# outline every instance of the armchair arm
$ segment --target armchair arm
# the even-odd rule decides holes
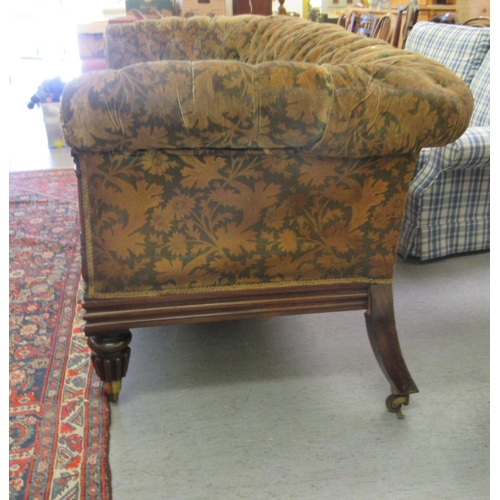
[[[435,148],[427,148],[422,151],[417,165],[417,169],[421,166],[431,163],[441,171],[447,170],[480,167],[486,165],[490,160],[490,126],[482,127],[469,127],[463,135],[455,141],[443,147]]]

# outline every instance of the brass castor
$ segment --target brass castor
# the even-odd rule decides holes
[[[120,381],[104,382],[104,387],[105,393],[109,402],[118,402],[119,395],[121,388],[121,379]]]
[[[386,397],[386,406],[389,412],[396,413],[398,419],[403,419],[404,416],[401,410],[402,405],[408,406],[410,397],[409,395],[405,395],[394,393]]]

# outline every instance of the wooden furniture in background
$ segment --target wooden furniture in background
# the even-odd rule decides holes
[[[346,10],[341,13],[337,20],[337,24],[343,27],[347,27],[346,23],[348,19],[348,11]]]
[[[76,27],[78,47],[82,73],[106,68],[105,47],[103,34],[108,21],[102,21],[85,24],[78,24]]]
[[[262,15],[266,16],[272,14],[272,0],[233,0],[233,15],[240,15],[247,14]]]
[[[393,28],[392,21],[390,14],[386,14],[380,18],[377,24],[373,34],[373,38],[381,39],[385,41],[390,42],[393,35],[392,28]]]
[[[419,6],[417,0],[410,0],[406,5],[398,7],[396,22],[394,30],[394,35],[392,41],[392,45],[396,47],[404,48],[409,33],[418,20],[419,12]]]
[[[367,19],[371,18],[376,20],[376,22],[380,22],[382,18],[386,17],[384,31],[389,31],[389,33],[385,33],[383,38],[380,34],[377,38],[381,38],[391,43],[395,47],[403,48],[409,32],[418,19],[419,11],[416,0],[411,0],[405,4],[395,9],[386,10],[357,8],[348,10],[345,17],[346,21],[345,25],[349,31],[366,36],[373,37],[376,29],[377,25],[373,26],[373,30],[364,29],[362,25],[361,19]]]
[[[462,24],[469,20],[473,18],[486,17],[490,17],[490,0],[456,0],[456,11],[458,15],[459,19],[459,23]]]
[[[466,21],[462,24],[469,26],[478,27],[490,27],[490,18],[488,17],[479,17],[477,18],[473,18]]]
[[[447,12],[456,12],[455,0],[418,0],[419,10],[418,21],[430,21],[435,16]],[[395,10],[399,7],[406,5],[409,0],[391,0],[391,8]]]
[[[393,36],[393,24],[390,13],[383,14],[379,13],[358,13],[354,11],[349,17],[349,24],[347,28],[349,31],[366,37],[382,39],[389,42]],[[346,16],[341,22],[345,22]]]
[[[376,27],[379,20],[375,15],[371,14],[359,14],[355,12],[350,18],[349,31],[368,37],[372,37]]]

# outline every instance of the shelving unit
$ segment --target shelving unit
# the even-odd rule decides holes
[[[428,21],[437,15],[447,12],[456,12],[455,0],[419,0],[419,6],[420,10],[419,14],[418,21]],[[408,0],[392,0],[391,5],[392,8],[396,8],[407,4]]]
[[[490,0],[419,0],[420,13],[418,21],[427,21],[436,15],[447,12],[454,12],[458,14],[458,22],[462,23],[469,19],[483,16],[490,17]],[[391,7],[396,8],[406,4],[408,0],[391,0]]]

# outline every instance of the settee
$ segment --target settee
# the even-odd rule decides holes
[[[376,358],[392,389],[386,407],[397,413],[417,389],[405,363],[397,337],[391,286],[407,190],[418,155],[422,147],[443,146],[459,137],[466,129],[474,104],[468,87],[446,67],[416,54],[395,49],[383,41],[360,37],[336,26],[284,16],[178,17],[109,26],[105,32],[108,69],[86,74],[67,84],[62,98],[61,119],[65,138],[73,153],[77,169],[81,215],[82,271],[85,284],[85,328],[95,368],[111,401],[117,400],[130,355],[131,329],[136,327],[364,309],[369,337]]]
[[[408,39],[406,48],[438,61],[449,68],[469,85],[475,100],[472,118],[466,132],[457,140],[443,147],[424,148],[418,158],[413,180],[410,185],[408,199],[404,217],[399,252],[404,257],[415,257],[423,261],[466,252],[486,250],[490,247],[490,29],[477,27],[419,22],[413,29]]]

